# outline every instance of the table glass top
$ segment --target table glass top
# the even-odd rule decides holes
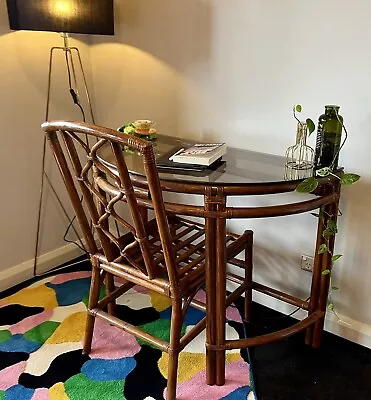
[[[216,168],[210,168],[200,172],[183,170],[179,171],[159,169],[160,178],[163,180],[211,184],[244,184],[275,183],[293,181],[313,175],[311,170],[303,171],[293,170],[285,168],[285,157],[247,150],[228,147],[227,154],[223,156],[222,161]],[[153,141],[153,145],[158,163],[167,159],[179,149],[183,147],[188,147],[195,143],[194,141],[159,134],[157,140]],[[144,176],[144,168],[140,157],[136,153],[130,152],[124,150],[126,163],[130,172]],[[103,146],[98,152],[99,158],[110,167],[114,168],[114,161],[112,152],[109,146]]]

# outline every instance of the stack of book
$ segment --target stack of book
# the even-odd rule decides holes
[[[196,144],[186,149],[183,148],[179,150],[174,154],[169,157],[169,160],[175,163],[186,164],[193,164],[197,165],[208,166],[212,165],[215,161],[219,160],[225,153],[226,155],[227,148],[224,143],[210,143],[206,144],[205,143],[201,144]]]

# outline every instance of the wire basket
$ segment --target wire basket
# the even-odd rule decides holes
[[[285,179],[289,180],[302,179],[307,177],[312,176],[313,164],[314,156],[314,152],[313,148],[306,144],[307,140],[308,130],[306,122],[301,122],[297,124],[296,144],[288,148],[285,155],[286,159],[285,164]]]

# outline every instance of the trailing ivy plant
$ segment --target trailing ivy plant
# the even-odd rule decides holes
[[[294,105],[293,108],[293,115],[297,122],[301,125],[303,124],[298,118],[296,114],[297,112],[300,113],[301,113],[302,109],[302,106],[300,105]],[[307,118],[306,121],[307,127],[310,137],[311,133],[313,133],[315,129],[315,125],[313,121],[309,118]]]
[[[348,137],[348,133],[345,126],[339,117],[337,110],[335,110],[336,116],[342,127],[344,131],[345,135],[343,142],[334,156],[332,163],[327,167],[322,168],[316,171],[315,176],[306,179],[300,183],[296,189],[297,192],[305,193],[309,193],[314,191],[318,186],[319,182],[317,177],[322,178],[332,176],[340,180],[341,184],[348,185],[352,184],[356,182],[360,179],[359,175],[352,173],[344,173],[339,176],[333,173],[334,169],[335,162]],[[309,136],[315,129],[315,124],[311,119],[307,118],[306,120],[308,128]],[[302,112],[302,105],[295,105],[293,108],[293,114],[295,119],[301,124],[300,120],[296,117],[296,112]]]
[[[348,133],[336,110],[335,110],[337,119],[340,122],[345,133],[345,137],[339,149],[335,155],[331,164],[327,167],[319,169],[315,172],[315,176],[305,179],[297,186],[296,191],[300,193],[311,193],[319,186],[319,179],[332,176],[339,180],[341,185],[350,185],[355,183],[361,179],[359,175],[352,173],[345,173],[338,174],[334,173],[334,169],[335,161],[340,151],[343,147],[348,137]],[[329,242],[332,236],[335,236],[338,232],[336,220],[337,216],[327,214],[327,222],[322,234],[325,243],[321,244],[318,251],[319,254],[328,253],[331,258],[331,267],[323,271],[321,275],[329,275],[331,281],[331,272],[335,262],[341,258],[343,254],[333,254],[330,250]],[[331,285],[331,289],[329,293],[328,310],[331,311],[339,318],[335,310],[334,304],[331,299],[332,291],[338,290],[338,287]],[[306,119],[309,135],[315,130],[315,125],[311,119]],[[293,108],[293,114],[295,119],[301,124],[300,120],[296,117],[296,112],[300,113],[302,110],[302,105],[295,105]],[[323,210],[319,214],[311,213],[314,216],[321,219],[324,224],[325,222],[325,215],[323,215]],[[339,209],[339,215],[342,215]]]

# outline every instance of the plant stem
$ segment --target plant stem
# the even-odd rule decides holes
[[[329,174],[335,177],[339,180],[341,180],[341,178],[335,174],[331,173]],[[335,158],[336,158],[336,157],[335,156]]]
[[[341,145],[336,153],[330,166],[331,169],[333,169],[335,164],[335,160],[336,160],[348,137],[347,129],[346,128],[342,121],[340,119],[337,111],[335,108],[335,113],[338,120],[342,126],[342,129],[343,127],[345,133],[345,137],[342,144]]]
[[[297,118],[295,109],[295,105],[294,104],[293,111],[293,115],[297,122],[301,125],[302,125],[302,122]]]

